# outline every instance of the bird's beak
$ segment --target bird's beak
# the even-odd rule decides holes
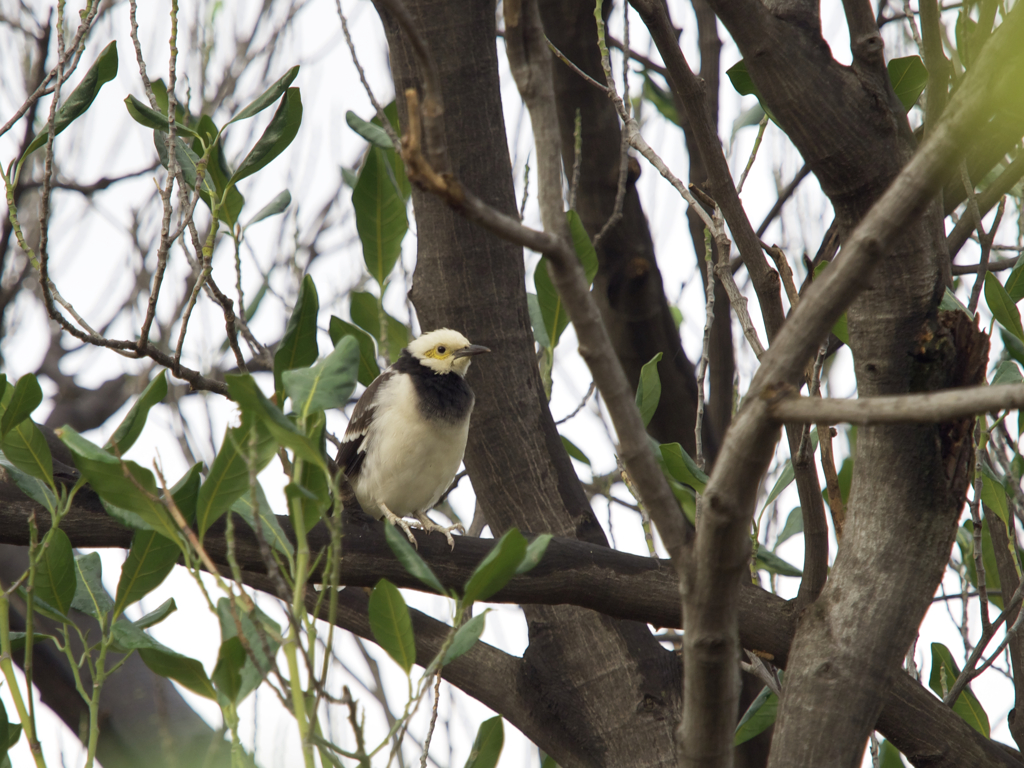
[[[492,351],[488,348],[481,345],[470,345],[457,351],[453,355],[454,358],[458,358],[477,355],[483,353],[488,353]]]

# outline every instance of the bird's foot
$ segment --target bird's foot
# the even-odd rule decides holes
[[[450,526],[441,526],[435,523],[424,513],[416,513],[415,516],[419,522],[423,530],[427,532],[436,531],[444,534],[452,550],[454,550],[454,540],[451,531],[456,530],[463,534],[465,533],[465,529],[461,524],[457,524]]]
[[[411,530],[410,523],[402,517],[395,514],[383,503],[378,503],[378,506],[383,513],[385,520],[404,531],[407,537],[414,547],[418,550],[418,544]]]

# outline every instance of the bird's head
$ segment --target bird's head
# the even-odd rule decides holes
[[[465,376],[474,355],[491,351],[487,347],[471,344],[460,332],[443,328],[423,334],[409,344],[406,350],[423,365],[440,374],[456,373],[461,376]]]

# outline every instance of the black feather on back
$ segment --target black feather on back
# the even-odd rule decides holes
[[[381,383],[392,377],[394,373],[394,368],[390,368],[375,379],[366,389],[356,404],[337,456],[335,461],[350,479],[357,473],[365,455],[360,449],[364,441],[366,433],[373,415],[376,410],[375,399]]]

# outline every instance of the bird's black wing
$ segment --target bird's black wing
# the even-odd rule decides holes
[[[357,402],[335,461],[350,479],[358,472],[366,451],[361,449],[376,409],[376,396],[382,383],[394,376],[395,372],[389,368],[370,384]]]

